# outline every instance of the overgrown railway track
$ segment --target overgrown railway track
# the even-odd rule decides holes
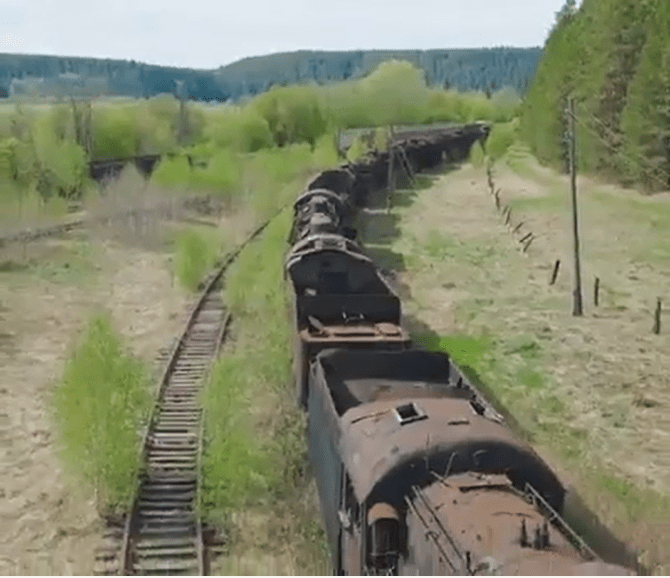
[[[228,255],[206,282],[204,289],[189,313],[185,328],[165,359],[156,397],[141,448],[142,470],[122,528],[111,529],[106,538],[107,544],[96,554],[96,574],[101,575],[206,575],[207,568],[200,510],[200,472],[203,438],[204,416],[199,397],[210,369],[225,338],[231,317],[221,296],[225,272],[246,245],[261,233],[273,219],[269,219]]]

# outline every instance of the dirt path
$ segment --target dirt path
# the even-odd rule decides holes
[[[390,215],[383,209],[369,212],[361,237],[377,260],[393,270],[410,328],[424,336],[433,345],[443,343],[482,380],[564,478],[576,485],[588,504],[618,536],[640,547],[642,561],[658,571],[670,568],[670,420],[667,413],[670,406],[670,321],[660,337],[651,334],[656,296],[670,300],[670,241],[670,203],[667,198],[643,199],[633,193],[584,180],[580,182],[585,318],[571,317],[572,269],[568,183],[519,155],[512,160],[516,171],[505,165],[497,166],[495,179],[503,205],[512,206],[511,227],[506,227],[488,190],[484,170],[466,166],[433,178],[427,189],[397,192]],[[593,276],[601,277],[600,307],[592,306]],[[520,250],[519,238],[532,231],[536,237],[525,256]],[[557,284],[548,285],[555,260],[562,260]],[[523,221],[517,235],[511,230]]]
[[[92,239],[69,236],[29,245],[24,259],[21,248],[8,249],[0,255],[0,402],[0,525],[3,529],[0,538],[0,574],[89,574],[93,571],[94,549],[98,542],[101,525],[92,501],[62,469],[57,453],[57,441],[51,421],[49,395],[61,374],[69,350],[83,330],[91,314],[102,307],[111,312],[117,329],[129,339],[135,352],[149,363],[180,329],[187,299],[178,288],[173,287],[165,253],[122,244],[107,237]]]

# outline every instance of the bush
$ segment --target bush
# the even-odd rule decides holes
[[[211,269],[216,258],[215,251],[207,241],[195,231],[191,230],[180,235],[177,239],[176,245],[175,270],[178,279],[181,285],[186,289],[192,291],[196,291],[205,274]]]
[[[65,135],[60,138],[53,130],[53,125],[50,118],[46,117],[36,124],[33,136],[34,155],[37,162],[37,187],[43,198],[47,199],[55,194],[65,198],[79,198],[83,192],[84,186],[88,177],[88,165],[85,151],[73,140],[67,139]]]
[[[172,158],[168,157],[162,158],[154,170],[151,177],[151,182],[168,187],[187,187],[191,181],[191,170],[187,158],[183,156],[177,156]]]
[[[140,151],[141,140],[135,116],[130,109],[120,107],[116,107],[97,108],[92,115],[93,153],[95,158],[102,159],[136,156]]]
[[[501,124],[494,124],[490,135],[486,142],[486,151],[489,157],[494,161],[498,160],[504,156],[512,144],[517,140],[519,125],[518,118],[510,122]]]
[[[230,199],[233,193],[240,190],[242,179],[240,169],[240,163],[238,157],[228,150],[225,149],[215,153],[209,161],[207,168],[203,169],[197,168],[193,169],[191,175],[191,182],[194,188],[204,188],[214,191],[220,196]]]
[[[486,156],[482,147],[481,143],[478,141],[473,144],[471,148],[469,160],[474,167],[480,168],[484,165],[485,157]]]
[[[327,132],[327,120],[321,109],[316,88],[307,86],[277,87],[257,97],[249,106],[267,122],[275,143],[281,147],[287,144],[306,142],[313,146],[318,138]]]
[[[139,469],[140,426],[146,421],[150,406],[147,373],[142,363],[124,351],[121,341],[114,331],[109,316],[100,314],[92,319],[80,344],[73,352],[66,365],[62,380],[54,395],[55,417],[60,431],[64,457],[95,491],[99,512],[120,511],[127,506]]]
[[[263,148],[270,148],[273,144],[273,135],[266,119],[261,116],[258,111],[251,108],[229,108],[215,116],[210,114],[210,120],[204,132],[205,136],[219,148],[230,148],[245,153],[255,152]]]

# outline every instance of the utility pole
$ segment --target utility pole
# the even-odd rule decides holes
[[[389,213],[391,209],[392,199],[395,187],[394,170],[394,159],[395,153],[393,145],[393,126],[390,124],[388,132],[388,150],[389,154],[388,175],[388,189],[387,210]]]
[[[577,192],[576,173],[576,145],[575,122],[574,99],[570,98],[568,102],[569,142],[569,153],[572,209],[572,215],[574,246],[574,265],[575,269],[574,276],[573,305],[573,316],[583,316],[583,310],[581,280],[580,253],[578,226]]]

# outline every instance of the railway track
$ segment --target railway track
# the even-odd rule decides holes
[[[207,376],[224,340],[231,317],[221,297],[224,273],[245,246],[263,231],[272,219],[268,219],[231,253],[205,283],[205,287],[189,314],[184,330],[167,355],[162,354],[163,366],[156,399],[142,445],[140,462],[143,469],[123,525],[110,528],[96,554],[96,575],[206,575],[207,568],[200,510],[200,469],[202,449],[204,417],[199,398]]]

